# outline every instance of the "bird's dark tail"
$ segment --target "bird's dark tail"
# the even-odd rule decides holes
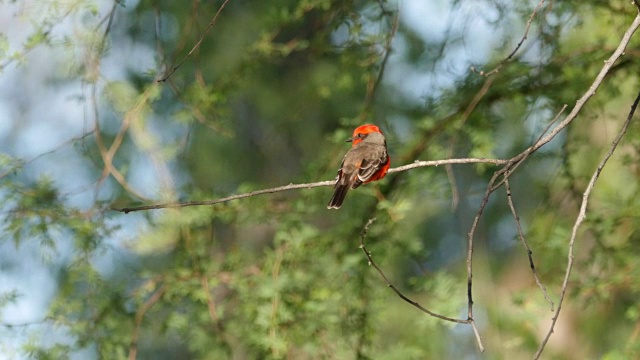
[[[336,183],[333,195],[330,200],[327,206],[328,209],[339,209],[343,202],[351,185],[347,181],[341,182],[340,180]]]

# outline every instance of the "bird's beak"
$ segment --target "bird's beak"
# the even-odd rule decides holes
[[[353,142],[353,138],[348,138],[350,139],[346,140],[346,142]]]

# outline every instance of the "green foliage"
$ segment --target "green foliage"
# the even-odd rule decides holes
[[[344,143],[355,125],[372,122],[385,129],[394,168],[418,160],[458,157],[509,158],[536,141],[564,103],[571,105],[586,91],[636,12],[627,2],[610,0],[546,4],[535,18],[524,46],[489,79],[467,69],[471,66],[490,72],[519,42],[532,8],[530,2],[452,2],[448,29],[425,34],[402,13],[394,31],[396,4],[383,1],[290,0],[229,2],[201,43],[165,82],[155,82],[182,61],[201,36],[223,1],[184,3],[165,1],[118,2],[112,15],[92,1],[42,2],[24,10],[25,21],[32,24],[19,48],[0,32],[0,72],[19,59],[28,73],[29,53],[39,48],[53,52],[46,87],[63,90],[70,82],[82,90],[76,99],[86,128],[98,125],[94,132],[34,158],[22,159],[16,149],[30,147],[10,139],[0,155],[1,240],[22,259],[0,258],[0,266],[11,272],[15,267],[44,267],[56,285],[43,319],[18,337],[10,325],[0,335],[20,344],[20,356],[41,359],[76,357],[102,358],[285,359],[387,359],[466,358],[479,356],[471,328],[430,317],[396,296],[367,260],[359,246],[364,225],[375,216],[364,240],[374,260],[402,293],[434,312],[465,320],[467,315],[466,242],[472,221],[495,166],[487,164],[412,169],[351,191],[340,211],[326,211],[330,187],[267,194],[209,206],[185,207],[121,214],[108,206],[213,199],[280,185],[332,179],[348,145]],[[635,122],[604,171],[589,201],[587,220],[578,233],[574,267],[560,320],[564,337],[544,354],[554,358],[636,358],[640,356],[637,299],[640,294],[638,245],[640,128]],[[549,144],[532,155],[509,177],[521,224],[531,248],[539,277],[557,302],[566,267],[568,244],[584,189],[623,121],[638,87],[636,39],[576,120]],[[475,237],[474,282],[476,321],[491,358],[531,358],[552,314],[535,282],[515,231],[515,223],[501,187],[487,205]],[[473,56],[476,28],[491,33],[485,61]],[[24,301],[29,292],[2,288],[0,311]],[[25,125],[10,125],[11,137],[34,125],[24,111]],[[79,119],[65,108],[68,124]],[[576,353],[569,344],[586,344]],[[71,33],[57,25],[73,24]]]

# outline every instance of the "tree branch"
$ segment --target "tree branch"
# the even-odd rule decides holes
[[[508,180],[504,181],[507,198],[507,202],[509,206],[514,217],[515,222],[517,228],[518,236],[526,250],[532,273],[536,283],[540,289],[542,291],[543,295],[550,305],[552,311],[554,311],[554,304],[549,296],[547,291],[545,287],[540,280],[537,273],[532,257],[533,253],[527,242],[523,233],[519,216],[515,208],[512,198],[512,194],[509,182]]]
[[[476,70],[473,66],[471,69],[472,71],[477,73],[482,76],[488,77],[498,72],[507,62],[511,61],[517,52],[521,47],[526,40],[527,40],[529,31],[533,20],[535,16],[539,10],[545,2],[545,0],[540,0],[534,9],[529,18],[526,25],[525,31],[523,36],[517,45],[511,53],[504,59],[492,70],[488,72],[480,71]]]
[[[333,186],[336,180],[328,180],[319,182],[299,184],[291,184],[273,188],[258,190],[247,193],[238,194],[214,200],[194,201],[148,205],[133,207],[118,208],[112,207],[111,210],[126,213],[138,211],[168,208],[178,208],[182,207],[211,205],[254,196],[265,194],[297,189],[312,188],[324,186]],[[404,171],[420,167],[433,166],[437,166],[447,164],[487,163],[494,164],[503,164],[508,162],[508,160],[496,159],[468,158],[463,159],[454,159],[430,161],[417,161],[413,163],[388,170],[388,173],[392,173]]]
[[[368,260],[368,264],[374,267],[381,276],[389,288],[390,288],[403,300],[427,314],[438,319],[460,324],[468,324],[472,325],[480,350],[484,352],[484,347],[480,336],[473,319],[470,318],[466,319],[457,319],[449,317],[433,312],[422,306],[422,305],[406,296],[393,285],[379,266],[374,261],[370,253],[366,248],[365,241],[369,228],[376,219],[371,217],[365,225],[361,233],[360,240],[360,247]]]

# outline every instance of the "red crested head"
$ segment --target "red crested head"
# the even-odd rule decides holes
[[[359,126],[355,129],[353,133],[353,137],[357,136],[359,134],[368,134],[372,132],[375,132],[382,133],[378,126],[371,124],[367,124]]]
[[[376,132],[382,134],[382,132],[378,126],[371,124],[367,124],[359,126],[355,129],[351,138],[346,142],[352,142],[352,147],[363,141],[364,135]]]

